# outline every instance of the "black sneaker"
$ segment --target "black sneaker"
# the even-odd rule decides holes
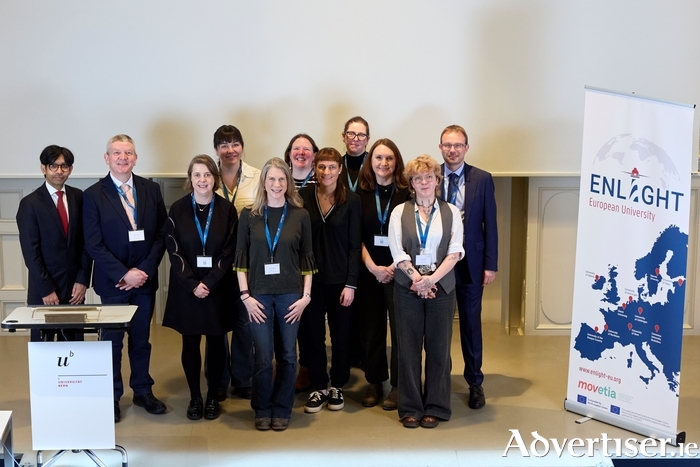
[[[309,396],[308,400],[304,407],[304,411],[307,413],[315,413],[319,412],[329,399],[329,396],[319,391],[313,391]]]
[[[329,410],[337,411],[343,409],[344,405],[343,391],[339,388],[331,387],[329,390],[329,398],[327,406]]]

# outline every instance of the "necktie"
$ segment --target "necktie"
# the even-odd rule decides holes
[[[134,211],[135,205],[132,191],[131,187],[127,184],[122,184],[121,188],[124,193],[126,198],[126,202],[124,202],[125,208],[126,213],[133,230],[137,228],[134,216]]]
[[[448,196],[447,201],[450,202],[452,201],[453,197],[455,197],[455,205],[456,203],[456,199],[455,195],[458,189],[458,185],[459,177],[456,173],[452,173],[447,177],[449,178],[448,183]]]
[[[64,195],[63,191],[57,191],[58,200],[57,205],[58,214],[66,237],[68,236],[68,226],[69,228],[68,220],[68,216],[63,200],[63,195]]]

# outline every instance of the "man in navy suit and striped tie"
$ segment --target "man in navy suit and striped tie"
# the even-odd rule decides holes
[[[485,404],[485,397],[482,385],[484,375],[481,368],[483,357],[481,318],[483,288],[495,279],[497,268],[498,242],[494,183],[491,174],[468,164],[464,160],[469,147],[466,131],[460,125],[450,125],[442,131],[439,147],[444,160],[443,168],[442,199],[455,205],[461,210],[464,226],[464,240],[465,258],[455,266],[456,286],[462,352],[465,363],[464,376],[470,390],[468,406],[473,409],[482,408]]]

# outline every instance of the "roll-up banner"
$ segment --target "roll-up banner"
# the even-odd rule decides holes
[[[680,380],[682,334],[687,265],[694,106],[685,105],[587,87],[585,91],[585,105],[575,275],[566,409],[650,437],[669,439],[674,444],[684,441],[684,433],[677,433],[677,421]]]

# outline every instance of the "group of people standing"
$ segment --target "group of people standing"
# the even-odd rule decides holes
[[[341,410],[353,360],[360,359],[368,384],[362,405],[396,409],[405,428],[433,427],[450,418],[450,351],[455,302],[459,311],[465,378],[470,387],[468,406],[477,410],[486,404],[482,384],[481,300],[484,286],[495,280],[497,253],[495,190],[491,175],[463,162],[469,147],[465,130],[457,125],[445,128],[439,143],[444,165],[425,154],[405,163],[397,146],[389,139],[378,139],[367,152],[370,135],[368,121],[356,116],[344,125],[345,156],[331,147],[319,148],[307,133],[293,136],[282,158],[272,158],[259,170],[243,162],[244,140],[238,128],[226,124],[215,131],[213,144],[219,162],[206,155],[195,156],[188,165],[185,196],[173,203],[167,215],[158,184],[132,174],[138,157],[134,143],[126,134],[110,138],[104,158],[110,174],[82,193],[65,185],[74,161],[68,149],[50,145],[39,159],[47,182],[23,200],[17,216],[23,253],[30,273],[28,305],[83,302],[94,260],[93,284],[103,303],[127,303],[139,306],[130,327],[128,347],[135,404],[154,414],[166,412],[166,406],[152,394],[153,381],[148,372],[150,356],[149,332],[158,280],[157,268],[165,249],[170,257],[170,280],[163,324],[182,334],[181,360],[190,392],[188,419],[216,419],[230,383],[239,396],[251,399],[256,429],[283,431],[289,425],[296,390],[310,390],[304,411]],[[70,272],[47,269],[42,214],[51,210],[52,243],[62,241],[71,253]],[[122,330],[103,335],[113,343],[115,422],[120,421]],[[202,397],[200,382],[203,360],[207,384],[206,397]],[[326,354],[326,322],[331,342],[330,370]],[[64,229],[61,203],[67,204],[70,223]],[[387,317],[391,335],[391,354],[387,360]],[[199,352],[202,335],[206,340],[204,360]],[[384,398],[384,382],[390,380],[391,390]],[[68,202],[54,192],[70,194]]]

